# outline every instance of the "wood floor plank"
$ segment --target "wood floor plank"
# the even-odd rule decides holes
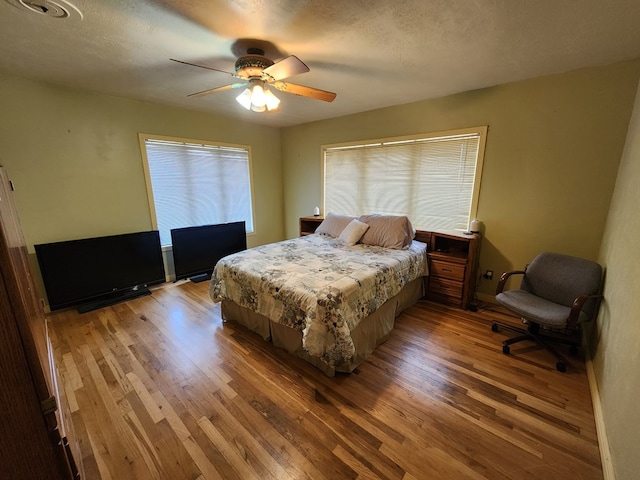
[[[344,479],[355,478],[355,473],[331,453],[334,446],[323,443],[318,437],[310,435],[308,431],[300,421],[300,416],[306,412],[299,408],[287,409],[296,405],[286,392],[280,391],[278,397],[262,390],[262,386],[249,379],[248,371],[243,373],[236,381],[236,389],[241,390],[246,393],[248,402],[254,410],[267,419],[273,429],[290,442],[294,448],[321,472],[331,478],[340,478]]]
[[[518,324],[518,320],[487,304],[474,313],[422,300],[398,317],[390,339],[352,374],[329,377],[300,359],[291,356],[238,325],[221,322],[220,307],[209,300],[207,283],[184,282],[154,288],[153,294],[82,315],[70,309],[49,315],[52,346],[80,444],[87,480],[141,479],[370,479],[409,480],[426,478],[459,479],[563,479],[599,480],[603,479],[589,388],[583,359],[571,356],[567,373],[558,373],[547,351],[521,344],[508,356],[501,353],[501,342],[508,334],[490,331],[493,319]]]
[[[519,402],[514,390],[507,392],[499,388],[482,388],[480,383],[466,374],[456,379],[434,369],[422,365],[422,368],[428,368],[432,382],[440,382],[450,378],[449,383],[457,385],[458,389],[451,389],[440,399],[450,404],[455,404],[463,413],[473,415],[478,421],[488,415],[492,416],[491,422],[502,421],[510,429],[514,424],[525,430],[532,429],[540,434],[544,433],[550,443],[555,437],[563,444],[570,446],[576,437],[569,433],[564,434],[565,431],[575,432],[579,427],[571,424],[562,414],[567,410],[555,411],[555,415],[547,414],[527,407],[524,415],[523,408]],[[474,387],[478,389],[461,390],[463,385]],[[411,367],[404,366],[405,372]],[[581,443],[585,440],[581,438],[577,441]],[[475,401],[472,405],[471,400]]]
[[[228,400],[218,393],[219,399],[225,407],[244,427],[250,435],[254,437],[262,449],[278,463],[280,468],[285,469],[292,478],[298,479],[302,478],[319,479],[324,478],[321,470],[317,469],[291,442],[296,440],[285,437],[276,429],[271,427],[270,420],[255,408],[254,404],[240,395],[236,396],[233,400]]]
[[[278,480],[286,480],[291,478],[286,469],[281,466],[249,431],[245,427],[224,405],[215,395],[211,400],[215,407],[218,413],[216,419],[227,427],[229,433],[228,436],[241,454],[241,458],[253,465],[258,464],[262,467],[255,471],[262,473],[262,478],[272,477]],[[223,393],[219,395],[223,398]]]

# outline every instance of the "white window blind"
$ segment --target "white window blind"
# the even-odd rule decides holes
[[[484,139],[486,126],[462,133],[429,137],[368,142],[359,145],[333,146],[324,146],[324,211],[356,215],[374,213],[393,215],[408,215],[415,228],[428,230],[441,229],[455,229],[466,230],[477,206]]]
[[[156,228],[160,231],[161,245],[171,245],[170,229],[176,228],[241,221],[245,220],[247,232],[253,232],[252,196],[249,151],[249,147],[241,147],[201,144],[162,140],[144,137],[152,211],[155,211]]]

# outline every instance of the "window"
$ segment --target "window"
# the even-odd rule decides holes
[[[253,216],[250,159],[250,148],[246,146],[214,144],[202,141],[162,137],[139,134],[150,204],[154,227],[160,231],[161,245],[171,245],[170,230],[174,228],[241,221],[245,220],[247,232],[253,232]]]
[[[323,146],[324,168],[324,211],[355,215],[371,213],[394,215],[408,215],[415,228],[430,230],[441,229],[468,229],[470,219],[476,215],[487,126],[477,128],[407,137],[377,140],[348,144]]]

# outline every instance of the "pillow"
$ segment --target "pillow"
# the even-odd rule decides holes
[[[340,241],[348,245],[355,245],[369,228],[369,225],[360,221],[354,218],[345,228],[338,237]]]
[[[325,234],[334,237],[338,237],[349,223],[358,217],[352,216],[342,215],[329,212],[316,230],[316,233]]]
[[[410,220],[405,216],[393,216],[373,214],[374,215],[362,215],[359,219],[360,221],[368,224],[370,228],[365,233],[361,239],[361,243],[389,248],[400,249],[406,249],[411,243],[415,235],[415,231],[412,226]]]

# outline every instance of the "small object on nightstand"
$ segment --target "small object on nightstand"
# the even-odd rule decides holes
[[[478,219],[473,219],[470,223],[468,231],[462,232],[466,235],[471,235],[474,233],[480,233],[481,223]]]
[[[319,216],[320,214],[320,210],[318,206],[317,205],[314,209],[314,211],[313,215],[315,216]]]

